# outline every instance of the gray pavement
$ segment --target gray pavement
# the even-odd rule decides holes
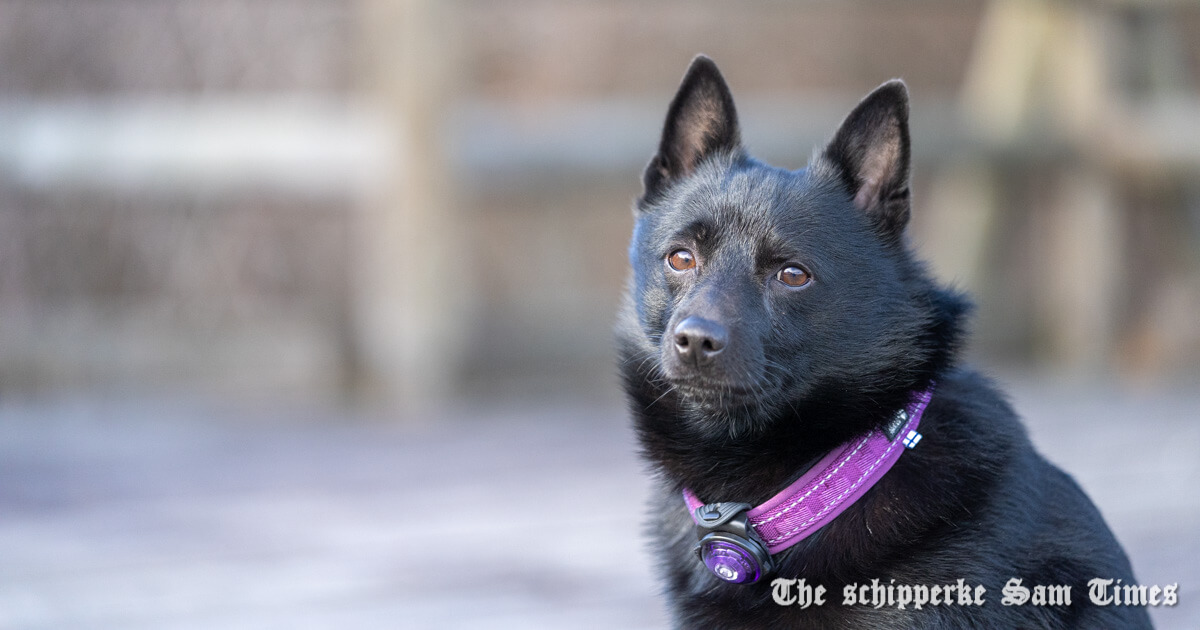
[[[34,401],[0,400],[0,629],[94,628],[662,628],[666,623],[640,526],[647,482],[619,403],[560,402],[499,407],[469,406],[400,423],[362,413],[299,404],[239,404],[182,398],[76,397]],[[1161,628],[1200,628],[1200,394],[1132,393],[1093,387],[1064,388],[1029,382],[1010,391],[1044,453],[1075,475],[1098,504],[1129,552],[1142,583],[1179,584],[1179,606],[1151,611]]]

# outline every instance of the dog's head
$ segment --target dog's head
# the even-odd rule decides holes
[[[797,409],[816,396],[833,402],[874,397],[880,405],[892,405],[889,392],[928,377],[932,364],[953,347],[963,303],[936,288],[911,256],[902,238],[910,213],[908,104],[907,89],[901,81],[888,81],[863,99],[806,169],[790,172],[750,159],[741,145],[738,120],[730,91],[712,60],[699,56],[688,70],[670,106],[658,150],[644,172],[644,193],[635,206],[636,223],[630,251],[633,274],[625,328],[626,360],[654,367],[640,373],[657,395],[668,396],[709,428],[739,434],[788,408]]]

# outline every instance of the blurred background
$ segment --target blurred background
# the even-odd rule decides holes
[[[1151,611],[1160,627],[1200,627],[1200,423],[1200,6],[1188,1],[1039,2],[1035,0],[741,3],[508,0],[0,0],[0,628],[401,627],[662,627],[666,623],[640,524],[647,483],[624,414],[611,351],[611,329],[624,281],[632,205],[669,101],[691,57],[702,51],[717,60],[734,92],[750,152],[781,167],[800,168],[862,95],[887,78],[904,77],[912,93],[915,209],[911,237],[942,278],[974,293],[978,303],[969,360],[1000,377],[1042,451],[1080,479],[1126,546],[1142,583],[1180,584],[1180,605]]]

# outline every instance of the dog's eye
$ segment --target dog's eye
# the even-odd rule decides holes
[[[696,266],[696,262],[692,253],[685,249],[680,249],[671,253],[667,259],[667,263],[673,270],[680,271],[686,271],[692,269]]]
[[[811,277],[809,273],[801,267],[794,265],[789,265],[779,270],[776,275],[776,279],[780,282],[790,287],[798,288],[806,285],[811,281]]]

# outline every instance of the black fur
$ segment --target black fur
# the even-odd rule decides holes
[[[984,378],[954,364],[968,304],[964,296],[935,283],[902,238],[910,214],[908,100],[903,82],[889,81],[864,99],[806,170],[786,171],[752,160],[742,148],[731,93],[711,59],[697,57],[670,106],[658,152],[647,166],[629,256],[633,271],[618,331],[622,374],[644,455],[659,475],[650,528],[677,626],[686,628],[1073,627],[1148,627],[1145,609],[1087,604],[1087,580],[1096,577],[1133,580],[1129,562],[1094,507],[1072,479],[1037,455],[1009,404]],[[776,576],[804,578],[827,587],[829,603],[804,610],[774,604],[769,578],[752,585],[727,585],[708,573],[692,553],[697,536],[679,492],[686,486],[706,500],[761,503],[787,485],[828,450],[879,425],[932,380],[937,386],[920,428],[925,437],[872,490],[819,532],[776,556]],[[841,605],[842,586],[874,578],[904,584],[946,584],[961,578],[988,588],[984,606],[937,606],[918,611]],[[1073,607],[1000,606],[1000,588],[1012,576],[1027,584],[1072,584]],[[689,358],[680,323],[689,317],[716,327],[722,335],[709,364]],[[812,279],[803,289],[784,285],[774,275],[785,266],[801,267]],[[678,249],[691,252],[697,266],[677,272],[665,261]]]

